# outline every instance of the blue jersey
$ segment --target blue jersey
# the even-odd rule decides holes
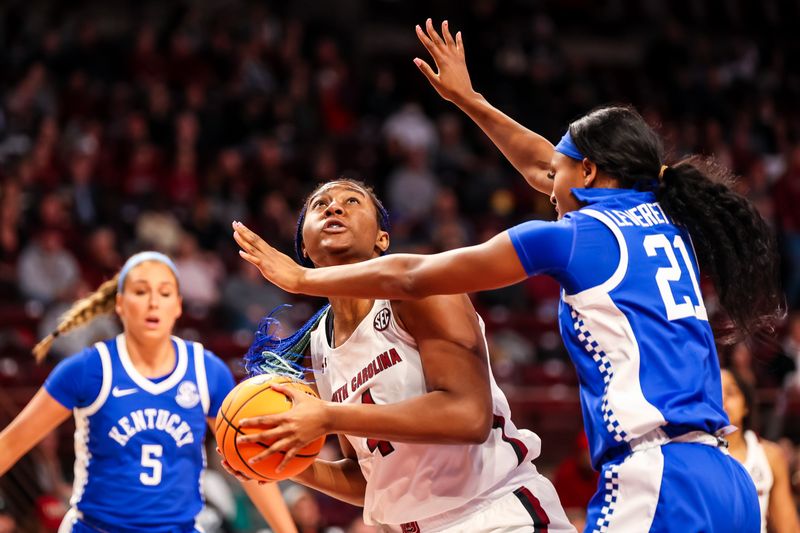
[[[594,466],[599,469],[605,462],[630,452],[630,441],[655,431],[671,438],[691,431],[724,432],[729,423],[722,407],[720,373],[714,340],[698,284],[699,272],[688,231],[672,223],[651,193],[620,189],[573,189],[574,196],[588,205],[556,222],[527,222],[508,231],[525,271],[530,275],[547,273],[559,281],[563,288],[559,311],[561,335],[578,372],[583,416]]]
[[[214,416],[233,385],[233,378],[224,363],[197,343],[190,343],[173,336],[172,342],[176,355],[176,366],[170,374],[159,379],[149,379],[139,373],[128,356],[124,335],[98,344],[61,362],[54,370],[44,385],[49,394],[66,407],[75,410],[75,480],[71,503],[82,523],[100,530],[174,532],[192,530],[195,516],[202,509],[203,501],[200,480],[205,464],[204,441],[208,416]]]

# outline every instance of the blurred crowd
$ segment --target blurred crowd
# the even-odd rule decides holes
[[[763,342],[722,349],[721,357],[760,388],[768,412],[761,430],[784,443],[796,486],[800,488],[799,426],[800,404],[793,392],[800,386],[800,182],[800,41],[793,26],[800,16],[797,2],[618,0],[608,2],[531,0],[279,2],[231,0],[202,2],[58,2],[10,0],[0,7],[0,242],[0,384],[40,383],[45,371],[32,368],[26,355],[38,336],[48,333],[69,304],[115,274],[126,256],[147,247],[171,254],[180,269],[185,310],[181,335],[199,338],[231,362],[241,354],[261,316],[284,302],[297,304],[284,314],[288,325],[305,318],[316,301],[292,297],[264,283],[257,271],[238,258],[229,223],[238,219],[290,254],[298,211],[305,196],[317,182],[340,176],[359,178],[374,187],[392,214],[392,251],[434,252],[475,243],[524,220],[555,218],[547,198],[532,192],[479,130],[430,88],[411,60],[426,53],[414,36],[413,26],[430,16],[462,31],[474,87],[503,111],[554,141],[572,119],[602,103],[633,103],[664,136],[674,160],[688,153],[712,154],[741,176],[736,189],[751,199],[776,231],[783,261],[782,276],[790,313],[785,327]],[[555,329],[557,286],[543,278],[476,297],[488,321],[498,380],[514,385],[576,385]],[[112,317],[58,340],[53,352],[62,357],[118,330]],[[541,433],[548,433],[545,420],[525,411],[520,415]],[[571,440],[577,428],[550,427],[555,434]]]

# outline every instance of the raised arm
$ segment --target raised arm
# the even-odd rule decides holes
[[[422,59],[415,57],[414,62],[436,90],[443,98],[455,104],[477,124],[533,188],[548,195],[552,192],[553,181],[547,178],[554,147],[548,140],[523,126],[493,106],[479,93],[473,89],[466,64],[463,40],[460,31],[452,38],[447,20],[442,23],[442,36],[439,35],[433,25],[432,20],[428,18],[425,31],[418,25],[416,29],[417,36],[431,55],[437,68],[437,73]]]
[[[41,388],[22,411],[0,434],[0,476],[4,475],[17,461],[54,429],[70,416],[71,411],[54,399],[45,389]]]
[[[286,291],[316,296],[374,298],[398,300],[415,299],[437,294],[456,294],[494,289],[514,284],[528,278],[507,231],[482,244],[431,255],[396,254],[354,264],[312,269],[301,267],[290,258],[276,250],[241,223],[234,222],[234,237],[242,249],[239,255],[258,268],[266,279]]]

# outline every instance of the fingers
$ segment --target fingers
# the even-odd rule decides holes
[[[290,436],[276,441],[263,451],[251,457],[247,462],[252,465],[264,460],[275,453],[279,453],[284,452],[284,449],[290,447],[292,440]],[[281,465],[285,464],[282,461]]]
[[[276,469],[276,472],[280,473],[289,463],[295,456],[298,450],[297,448],[293,448],[286,452],[283,459]]]
[[[436,58],[436,51],[434,43],[430,39],[418,24],[416,27],[416,33],[419,39],[427,50],[435,60]]]
[[[239,424],[240,427],[249,427],[272,428],[279,424],[282,420],[281,415],[262,415],[264,416],[251,417],[242,419]]]
[[[455,44],[454,40],[450,33],[449,28],[449,24],[447,20],[443,20],[441,28],[442,28],[442,35],[447,46],[454,46]]]
[[[430,83],[434,84],[437,80],[437,75],[427,63],[421,59],[415,57],[414,62],[419,69],[426,77]]]
[[[464,51],[464,47],[463,42],[462,35],[460,31],[458,31],[456,35],[456,47],[461,53],[463,57]]]
[[[246,482],[252,479],[238,471],[233,469],[229,463],[223,458],[220,462],[223,467],[229,474],[235,476],[239,481]]]
[[[443,43],[442,39],[436,31],[433,25],[432,19],[428,18],[426,21],[426,30],[429,37],[432,43],[436,46],[441,46]]]
[[[243,250],[240,250],[239,253],[240,257],[241,257],[258,268],[260,269],[261,263],[260,259],[254,256],[249,254]]]
[[[270,387],[274,390],[285,395],[291,400],[293,404],[304,399],[305,394],[301,392],[301,391],[294,387],[283,384],[275,384]]]

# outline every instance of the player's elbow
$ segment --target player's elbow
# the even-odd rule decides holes
[[[490,405],[486,406],[473,406],[469,411],[464,418],[465,422],[463,427],[462,438],[464,443],[469,444],[483,444],[489,437],[492,427],[493,418]]]
[[[490,410],[486,410],[482,414],[473,417],[473,422],[470,429],[469,436],[469,442],[472,444],[483,444],[489,437],[492,427],[492,418]]]

